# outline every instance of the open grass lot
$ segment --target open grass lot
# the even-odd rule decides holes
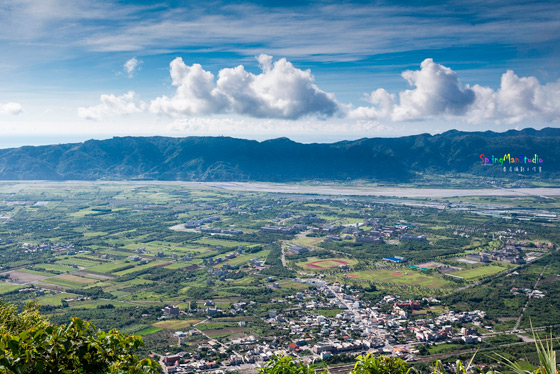
[[[401,268],[399,269],[377,269],[358,271],[351,271],[347,276],[363,280],[384,283],[389,283],[401,285],[417,286],[427,288],[447,288],[454,287],[456,284],[445,279],[439,274],[430,275],[407,268]]]
[[[467,269],[454,272],[449,274],[462,277],[466,280],[470,281],[489,276],[500,272],[509,269],[505,266],[496,265],[492,264],[492,265],[479,266],[471,269]]]
[[[421,314],[425,314],[429,312],[436,314],[436,315],[441,314],[447,312],[447,308],[443,306],[430,306],[430,307],[423,309],[418,310],[414,310],[411,312],[415,315]]]
[[[345,312],[341,309],[337,308],[329,308],[327,309],[317,309],[316,312],[319,316],[320,315],[327,317],[335,317],[336,315]]]
[[[289,280],[283,280],[279,282],[278,282],[281,287],[294,289],[297,290],[303,290],[307,289],[311,287],[310,285],[304,283],[296,282]]]
[[[303,237],[299,237],[291,241],[291,243],[297,244],[305,247],[306,246],[314,246],[322,242],[324,238],[318,237],[309,237],[305,236]]]
[[[201,321],[200,319],[190,319],[186,320],[170,320],[160,321],[153,324],[153,326],[159,328],[163,329],[178,330],[190,327],[197,323]]]
[[[212,321],[200,323],[200,324],[196,327],[202,331],[210,330],[214,330],[226,328],[232,328],[239,327],[238,321],[226,321],[216,322],[212,320]]]

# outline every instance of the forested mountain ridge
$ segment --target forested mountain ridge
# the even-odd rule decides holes
[[[370,138],[326,144],[304,144],[281,138],[261,142],[227,137],[116,137],[106,140],[91,140],[81,143],[40,146],[29,146],[0,150],[0,180],[130,180],[134,179],[200,181],[261,181],[284,182],[307,180],[346,180],[351,179],[407,181],[424,172],[445,173],[464,172],[479,175],[504,175],[502,167],[492,163],[492,157],[501,158],[506,154],[516,157],[538,155],[544,175],[560,173],[560,129],[546,128],[541,130],[525,129],[520,131],[512,130],[502,133],[488,132],[462,132],[453,130],[437,135],[424,134],[394,138]],[[532,164],[512,164],[505,162],[507,166],[535,166]],[[482,154],[491,161],[483,166]]]

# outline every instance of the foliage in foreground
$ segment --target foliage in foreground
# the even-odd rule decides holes
[[[385,356],[375,357],[371,354],[363,356],[361,355],[357,357],[354,368],[349,374],[408,374],[411,370],[403,359],[393,358]],[[267,363],[267,365],[259,371],[259,374],[316,374],[316,366],[297,362],[290,356],[284,356],[282,357],[275,357]]]
[[[149,359],[140,359],[134,352],[143,345],[141,337],[125,335],[114,329],[108,332],[97,329],[91,323],[74,318],[66,325],[54,326],[38,312],[38,303],[29,303],[20,314],[14,305],[5,303],[0,300],[0,374],[13,374],[35,373],[40,374],[73,373],[81,374],[126,373],[134,374],[147,373],[159,373],[159,363]]]
[[[357,357],[354,367],[348,374],[419,374],[420,372],[415,368],[409,367],[406,361],[401,359],[384,356],[376,357],[371,354],[363,355]],[[535,337],[535,342],[539,359],[539,366],[536,370],[532,371],[523,370],[520,365],[509,360],[500,355],[502,362],[509,372],[517,374],[558,374],[560,372],[557,368],[556,356],[552,346],[552,338],[543,344],[542,340]],[[289,356],[277,357],[267,363],[267,366],[260,370],[258,374],[309,374],[317,372],[315,366],[296,362],[293,358]],[[460,359],[452,367],[451,371],[446,370],[442,362],[438,360],[431,369],[431,374],[442,374],[453,373],[457,374],[480,373],[485,373],[481,370],[472,366],[474,355],[469,362],[464,364]],[[498,371],[489,371],[485,374],[494,374],[499,373]]]
[[[539,362],[539,366],[536,370],[532,372],[522,369],[519,363],[509,360],[503,356],[500,355],[500,357],[508,368],[516,374],[556,374],[560,372],[557,367],[556,353],[553,348],[553,340],[552,336],[544,342],[536,336],[533,330],[533,337],[535,341],[536,349]]]

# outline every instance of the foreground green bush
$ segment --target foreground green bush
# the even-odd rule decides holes
[[[370,354],[364,356],[358,356],[354,368],[349,374],[408,374],[411,370],[403,359],[393,358],[385,356],[377,357]],[[290,356],[285,356],[281,357],[275,357],[267,363],[265,367],[260,369],[259,374],[315,374],[317,369],[315,365],[309,365],[297,362]]]
[[[0,374],[25,373],[50,374],[61,373],[89,374],[122,373],[138,374],[143,373],[159,373],[160,365],[151,359],[140,359],[135,353],[143,344],[141,337],[125,335],[114,329],[108,332],[97,329],[89,322],[74,318],[67,325],[55,326],[50,324],[47,319],[40,315],[37,304],[33,303],[27,305],[23,312],[19,313],[14,305],[7,304],[0,300]]]
[[[351,374],[406,374],[412,370],[403,359],[387,357],[388,356],[375,357],[371,354],[364,356],[358,356],[354,368],[351,372]]]
[[[354,367],[348,374],[420,374],[421,372],[415,368],[409,367],[407,362],[401,359],[384,356],[376,357],[370,354],[364,356],[362,355],[357,357]],[[519,365],[501,356],[501,361],[508,372],[516,374],[559,374],[560,372],[557,368],[556,357],[555,353],[552,348],[552,338],[548,340],[545,344],[535,336],[535,341],[539,359],[539,367],[533,371],[527,371],[522,369]],[[315,366],[299,363],[289,356],[275,357],[263,368],[259,372],[259,374],[305,374],[320,373]],[[452,371],[448,372],[441,361],[435,362],[433,366],[428,372],[432,374],[456,374],[485,373],[477,368],[472,366],[474,355],[469,362],[464,365],[462,361],[457,360]],[[500,373],[497,371],[489,371],[485,374],[495,374]]]

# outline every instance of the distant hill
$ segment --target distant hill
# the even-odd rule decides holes
[[[392,181],[408,181],[425,172],[446,173],[464,172],[479,175],[504,176],[503,169],[495,165],[483,165],[479,155],[502,157],[505,153],[515,157],[538,154],[542,160],[543,175],[560,175],[560,129],[546,128],[541,130],[527,129],[519,131],[512,130],[502,133],[488,132],[462,132],[454,130],[436,135],[423,134],[396,138],[370,138],[326,144],[301,144],[285,138],[280,138],[261,142],[227,137],[117,137],[106,140],[91,140],[81,143],[5,149],[0,150],[0,180],[139,180],[228,181],[260,181],[283,182],[307,180],[337,180],[358,179]]]

